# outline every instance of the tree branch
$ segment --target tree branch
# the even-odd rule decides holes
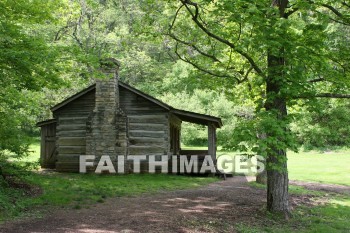
[[[197,69],[203,72],[212,76],[223,78],[231,78],[235,79],[238,83],[241,83],[241,80],[236,77],[228,75],[223,74],[219,74],[215,73],[212,71],[205,69],[201,67],[197,64],[191,61],[185,57],[182,57],[178,52],[178,44],[176,44],[175,49],[175,53],[179,59],[191,65]]]
[[[304,99],[308,99],[313,97],[318,98],[335,98],[346,99],[350,99],[350,94],[346,94],[330,93],[318,93],[320,94],[311,95],[313,94],[308,95],[298,96],[295,98]]]
[[[350,99],[350,94],[346,94],[330,93],[319,93],[321,94],[316,94],[315,97],[322,98],[337,98]]]
[[[327,4],[321,4],[321,6],[325,7],[332,11],[333,13],[339,17],[343,17],[343,14],[341,13],[336,9],[332,6]]]
[[[199,28],[210,37],[230,47],[235,51],[248,60],[248,61],[256,72],[261,76],[265,78],[265,76],[263,72],[256,63],[253,58],[243,51],[239,49],[231,42],[213,33],[209,30],[198,20],[199,10],[198,4],[193,2],[189,0],[180,0],[192,17],[192,19]],[[194,12],[190,9],[189,5],[194,7],[195,8],[195,12]]]
[[[350,4],[349,4],[344,1],[345,2],[340,3],[344,6],[350,8]]]
[[[171,33],[167,35],[169,36],[175,40],[180,43],[191,47],[201,54],[202,55],[211,59],[216,62],[222,63],[218,58],[213,55],[208,54],[199,49],[198,47],[193,44],[182,40],[177,37],[173,34],[172,35]]]
[[[324,81],[326,80],[323,78],[315,78],[317,79],[308,80],[308,82],[313,83]]]
[[[169,31],[170,33],[175,24],[177,17],[179,13],[182,8],[183,6],[184,8],[184,4],[182,4],[177,10],[175,14],[174,18],[169,28]]]
[[[348,16],[344,16],[344,14],[339,11],[339,10],[332,6],[328,4],[322,4],[320,5],[328,9],[341,19],[342,20],[338,20],[331,17],[329,17],[332,21],[348,26],[350,25],[349,20],[350,20],[349,18],[345,18]],[[348,7],[350,6],[344,2],[343,1],[342,5]]]

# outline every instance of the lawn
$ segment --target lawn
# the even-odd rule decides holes
[[[325,153],[314,151],[306,152],[302,152],[298,154],[289,151],[288,156],[289,178],[292,180],[313,181],[317,182],[326,183],[346,185],[350,185],[350,150],[341,150],[337,151]]]
[[[346,150],[340,150],[328,152],[310,151],[300,151],[300,153],[295,153],[291,151],[288,152],[288,160],[289,176],[290,180],[312,181],[317,182],[334,184],[349,185],[350,187],[350,149]],[[32,162],[39,160],[40,146],[39,142],[35,142],[29,149],[33,152],[24,160]],[[240,153],[234,152],[218,151],[218,156],[225,154],[226,155],[236,155]],[[185,149],[202,150],[208,149],[205,147],[184,147]]]
[[[350,185],[350,149],[346,150],[339,150],[330,152],[308,151],[306,152],[301,150],[300,153],[288,152],[288,159],[289,179],[291,180],[312,181],[316,182],[325,183],[345,185]],[[240,153],[235,152],[231,152],[219,151],[217,156],[224,155],[229,155],[234,156]]]
[[[258,233],[262,232],[277,233],[291,233],[295,232],[306,233],[335,233],[350,232],[350,226],[349,222],[350,216],[350,197],[347,195],[331,194],[320,191],[310,191],[298,186],[290,186],[289,190],[291,194],[312,196],[314,200],[318,200],[323,203],[313,206],[307,206],[301,205],[292,212],[293,216],[287,221],[273,215],[268,215],[264,221],[259,223],[245,224],[240,223],[235,226],[239,233]],[[258,188],[267,188],[264,186],[253,182],[251,185]]]
[[[133,196],[145,193],[155,193],[161,191],[194,188],[216,181],[216,178],[193,177],[155,174],[110,175],[80,174],[59,174],[55,173],[39,174],[33,173],[24,178],[32,184],[40,186],[43,190],[43,194],[36,197],[27,197],[21,190],[10,188],[0,189],[0,221],[10,217],[21,216],[28,210],[39,206],[60,207],[80,209],[89,207],[91,205],[104,202],[104,199],[110,197]]]
[[[350,216],[350,197],[347,195],[337,195],[320,192],[310,191],[298,186],[290,186],[288,191],[292,194],[306,195],[312,195],[316,199],[319,197],[327,197],[328,200],[324,200],[323,203],[313,207],[301,205],[293,211],[293,217],[288,221],[277,219],[273,216],[268,217],[264,224],[238,224],[237,227],[238,232],[247,233],[258,233],[263,232],[286,233],[292,232],[311,233],[348,232],[350,232],[350,226],[349,222]],[[350,150],[338,150],[336,151],[323,153],[318,151],[301,151],[300,153],[288,152],[288,158],[289,178],[292,180],[311,181],[323,183],[350,185]],[[218,154],[227,154],[234,155],[238,153],[230,152],[220,152]],[[251,185],[260,188],[265,188],[253,182]]]
[[[38,139],[34,141],[31,145],[29,149],[30,153],[28,157],[25,158],[25,161],[31,162],[35,162],[39,161],[40,157],[40,143],[39,139]]]
[[[41,187],[43,194],[35,197],[28,197],[21,191],[17,189],[7,188],[0,190],[0,220],[28,215],[43,215],[42,210],[53,208],[71,208],[75,209],[88,208],[92,205],[104,202],[107,197],[133,196],[147,193],[150,194],[162,191],[179,189],[194,188],[216,181],[216,178],[207,178],[165,175],[153,175],[149,174],[141,175],[122,175],[114,176],[108,175],[41,173],[36,172],[28,175],[24,178],[32,184]],[[332,195],[321,192],[309,191],[297,186],[290,186],[290,193],[300,195],[311,195],[317,198],[327,197],[323,204],[311,207],[302,205],[293,210],[293,218],[287,222],[268,215],[265,223],[236,224],[237,232],[306,232],[350,232],[350,226],[347,221],[350,217],[350,197],[342,195]],[[342,150],[329,153],[323,153],[315,151],[296,153],[288,152],[289,173],[290,179],[328,183],[350,185],[350,173],[349,169],[350,159],[350,150]],[[39,143],[35,143],[31,146],[32,154],[24,161],[38,161],[39,155]],[[239,153],[219,151],[218,155],[226,154],[232,156]],[[257,189],[266,187],[252,183]]]
[[[18,216],[37,214],[46,206],[51,208],[55,207],[76,208],[74,209],[87,208],[91,205],[104,202],[104,199],[110,197],[133,196],[147,193],[151,194],[156,192],[199,187],[217,180],[217,178],[209,177],[196,177],[156,174],[107,175],[85,174],[77,174],[65,173],[61,174],[53,172],[32,172],[22,178],[34,186],[41,187],[43,194],[35,197],[30,197],[21,190],[7,187],[0,189],[0,222],[6,219]],[[30,149],[32,152],[28,157],[20,161],[25,162],[29,161],[34,162],[38,161],[40,147],[38,143],[34,143]]]

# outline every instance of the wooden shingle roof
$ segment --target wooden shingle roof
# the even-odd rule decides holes
[[[177,109],[139,90],[123,82],[119,81],[119,86],[120,86],[150,101],[167,110],[171,113],[175,115],[183,121],[199,124],[206,125],[210,123],[214,124],[217,128],[221,128],[222,124],[221,118],[203,114]],[[90,86],[70,97],[52,107],[50,111],[54,112],[65,106],[71,102],[88,93],[96,88],[96,83]]]

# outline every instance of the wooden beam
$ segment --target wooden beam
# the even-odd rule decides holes
[[[208,154],[211,155],[214,162],[215,164],[216,162],[216,128],[214,124],[210,123],[208,125]]]

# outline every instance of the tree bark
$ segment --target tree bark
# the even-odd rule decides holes
[[[290,215],[288,187],[288,181],[287,158],[286,153],[287,147],[283,148],[284,139],[273,129],[267,131],[267,137],[271,137],[278,141],[270,145],[266,160],[267,180],[267,210],[270,212],[282,214],[288,219]],[[266,83],[266,95],[265,108],[270,117],[274,117],[275,127],[278,127],[278,131],[287,131],[285,120],[287,116],[287,106],[286,97],[283,93],[283,89],[285,85],[284,69],[285,65],[284,47],[277,48],[280,53],[272,52],[272,49],[267,51],[267,58],[268,74],[265,81]],[[287,19],[289,17],[285,12],[289,0],[272,0],[272,7],[278,7],[279,11],[279,17]],[[275,26],[273,22],[271,27]]]
[[[0,176],[5,182],[6,180],[6,176],[3,171],[1,164],[0,165]]]
[[[263,161],[259,161],[263,163],[265,168],[262,172],[257,174],[256,177],[256,181],[257,183],[266,185],[267,183],[267,178],[266,163],[266,159]],[[261,140],[266,140],[267,135],[265,134],[267,133],[262,133],[257,137]]]
[[[271,212],[283,214],[288,217],[290,213],[288,198],[289,198],[288,191],[288,174],[287,165],[286,148],[281,148],[270,144],[270,150],[267,156],[266,162],[267,176],[267,210]],[[281,93],[283,86],[283,68],[285,64],[285,60],[283,56],[276,56],[268,52],[268,65],[269,71],[268,76],[266,79],[266,97],[265,108],[274,118],[277,127],[282,127],[282,130],[286,131],[287,130],[284,125],[284,121],[287,116],[287,105],[285,97]],[[275,135],[273,129],[269,132],[267,132],[267,137],[272,137],[276,140],[284,141],[277,135]],[[283,49],[281,49],[281,54],[283,54]]]
[[[289,199],[288,188],[288,179],[287,164],[286,160],[282,163],[277,160],[281,159],[274,155],[269,156],[267,162],[276,164],[280,163],[281,168],[285,170],[267,169],[267,210],[274,213],[279,213],[283,215],[288,218],[290,214],[289,204],[288,197]],[[284,150],[280,150],[278,156],[286,157],[286,153]]]

